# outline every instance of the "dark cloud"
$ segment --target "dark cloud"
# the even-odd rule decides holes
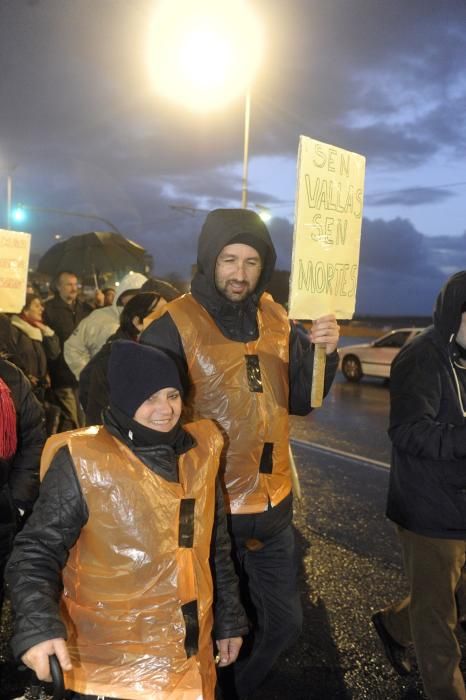
[[[294,150],[293,136],[297,129],[331,143],[360,143],[359,151],[370,157],[384,158],[386,162],[398,162],[401,153],[407,162],[415,162],[441,148],[450,141],[452,133],[465,137],[463,120],[452,119],[451,115],[464,113],[465,88],[460,67],[464,63],[466,48],[466,4],[460,0],[446,3],[395,0],[389,3],[375,3],[370,0],[353,0],[349,3],[333,0],[323,3],[316,0],[289,3],[289,12],[281,13],[279,4],[262,3],[265,12],[272,15],[270,23],[276,31],[273,37],[278,62],[275,74],[280,83],[267,82],[263,90],[259,87],[259,98],[270,90],[268,104],[280,105],[291,122],[288,137],[290,152]],[[406,106],[412,111],[409,121],[398,119],[400,108]],[[352,140],[347,118],[352,114],[355,134]]]
[[[448,276],[438,270],[428,277],[422,274],[413,273],[409,275],[400,273],[395,270],[387,270],[383,272],[373,268],[360,267],[356,306],[356,315],[389,316],[416,316],[420,315],[430,316],[438,293]]]
[[[401,219],[389,221],[364,219],[362,230],[356,312],[360,314],[410,315],[431,313],[434,301],[441,287],[449,276],[458,270],[466,269],[466,233],[461,237],[440,236],[436,237],[427,237],[417,231],[409,221]]]
[[[454,237],[447,235],[442,235],[430,237],[428,240],[430,248],[436,252],[444,250],[448,251],[452,251],[461,255],[466,256],[466,230],[461,237]]]
[[[421,233],[417,232],[411,223],[407,220],[397,219],[391,221],[377,220],[372,221],[364,219],[362,229],[360,255],[360,266],[374,267],[380,270],[393,270],[405,272],[411,270],[419,264],[425,265],[426,258],[425,251],[425,238]]]
[[[366,203],[374,206],[381,205],[393,205],[416,206],[424,204],[432,204],[456,196],[456,192],[447,188],[429,187],[416,187],[414,188],[406,188],[402,190],[378,194],[374,194],[366,196]]]

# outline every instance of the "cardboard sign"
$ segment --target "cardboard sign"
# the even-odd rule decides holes
[[[351,319],[355,311],[363,203],[365,160],[364,156],[300,135],[298,158],[298,176],[288,315],[294,319],[315,319],[325,314],[334,313],[337,319]]]
[[[0,229],[0,312],[17,313],[23,308],[25,301],[29,262],[31,235],[26,233]]]

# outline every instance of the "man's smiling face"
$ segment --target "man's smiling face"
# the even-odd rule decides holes
[[[218,256],[215,268],[215,283],[218,291],[230,301],[234,302],[238,302],[243,300],[251,294],[255,289],[259,280],[262,269],[261,259],[257,250],[251,246],[241,243],[234,243],[224,247]]]

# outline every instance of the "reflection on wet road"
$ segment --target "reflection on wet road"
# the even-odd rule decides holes
[[[291,421],[291,436],[296,439],[326,446],[386,463],[390,462],[390,443],[387,433],[389,410],[389,389],[385,382],[379,379],[364,379],[358,384],[347,382],[339,371],[333,385],[321,408],[315,410],[307,417],[292,416]]]

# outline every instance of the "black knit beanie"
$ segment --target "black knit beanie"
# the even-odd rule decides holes
[[[182,395],[182,385],[176,364],[167,354],[158,349],[132,341],[124,340],[117,340],[112,343],[107,375],[110,389],[110,404],[116,407],[129,417],[133,417],[137,410],[145,400],[161,389],[171,387],[178,389]]]

